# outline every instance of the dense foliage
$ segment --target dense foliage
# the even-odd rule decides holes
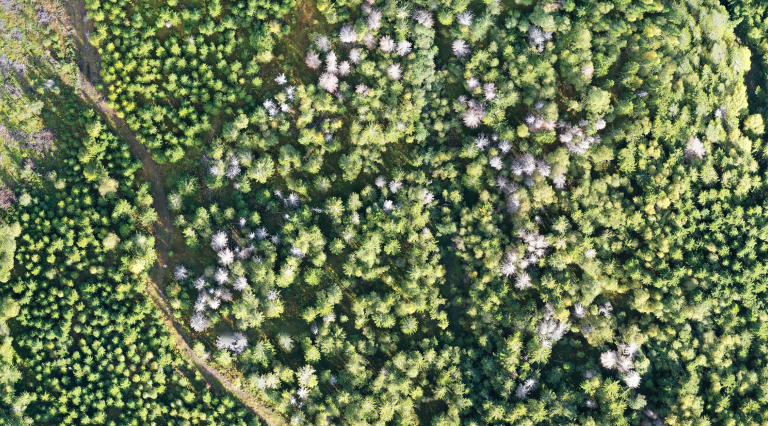
[[[209,119],[222,111],[231,114],[253,100],[250,90],[263,84],[257,75],[262,65],[272,60],[275,40],[289,33],[291,27],[280,22],[295,4],[294,0],[277,1],[251,0],[226,6],[219,0],[187,9],[172,0],[159,9],[150,3],[121,1],[102,4],[97,0],[86,2],[91,17],[98,22],[110,23],[98,27],[97,33],[91,36],[91,43],[105,45],[102,57],[104,70],[102,78],[109,92],[109,99],[128,115],[127,120],[137,133],[140,141],[153,150],[158,161],[177,161],[183,157],[185,150],[199,145],[202,135],[217,124]]]
[[[157,217],[147,185],[136,178],[142,163],[133,158],[125,144],[92,109],[86,107],[64,78],[76,66],[60,55],[61,51],[41,51],[39,40],[12,39],[3,46],[2,59],[9,61],[16,72],[6,76],[2,109],[17,112],[1,116],[0,129],[4,130],[3,153],[12,164],[3,170],[6,198],[0,214],[0,346],[1,424],[100,424],[104,425],[195,424],[257,425],[261,423],[230,395],[213,395],[198,372],[181,358],[154,305],[144,296],[148,273],[155,264],[154,238],[149,234]],[[30,10],[19,7],[8,16],[18,21]],[[15,158],[23,156],[22,164],[14,164]],[[25,89],[10,93],[13,87]]]
[[[144,2],[88,0],[88,16],[98,24],[89,41],[102,56],[106,98],[164,167],[168,202],[178,243],[166,289],[174,315],[185,323],[199,356],[239,378],[248,394],[274,405],[291,424],[412,424],[755,425],[768,423],[768,287],[764,128],[766,76],[765,4],[752,0],[723,5],[713,0],[421,0],[177,1]],[[132,177],[140,166],[94,114],[65,105],[48,111],[73,127],[57,146],[60,171],[9,191],[4,226],[22,228],[4,236],[1,268],[13,272],[2,317],[19,326],[2,360],[16,369],[12,346],[28,363],[29,381],[6,383],[37,421],[55,423],[176,421],[233,423],[249,421],[221,406],[234,406],[230,397],[215,398],[169,370],[181,367],[155,310],[138,294],[155,260],[150,226],[157,220],[147,188]],[[81,400],[88,404],[81,417],[72,417]],[[100,368],[81,366],[96,355]],[[108,419],[106,406],[124,408]]]
[[[747,46],[752,54],[752,67],[745,77],[748,89],[750,111],[761,114],[764,123],[768,118],[768,95],[766,91],[768,80],[766,76],[766,70],[768,70],[768,38],[766,38],[766,30],[768,30],[768,5],[763,2],[750,0],[742,1],[733,0],[726,3],[732,19],[739,24],[734,29],[739,41]],[[761,156],[766,155],[763,150]]]
[[[745,74],[750,68],[750,51],[737,45],[726,10],[717,4],[601,3],[474,4],[470,2],[374,4],[319,2],[318,7],[335,30],[312,34],[303,64],[290,64],[287,74],[256,71],[259,81],[273,81],[237,111],[206,110],[223,123],[221,134],[204,147],[203,170],[183,176],[169,200],[188,246],[212,262],[177,268],[179,315],[189,315],[193,330],[219,334],[217,360],[228,366],[233,352],[254,393],[274,401],[295,422],[429,421],[437,424],[459,422],[621,422],[762,422],[762,367],[764,267],[757,259],[766,248],[759,165],[751,153],[761,149],[762,117],[749,114]],[[305,83],[306,70],[317,73],[317,86]],[[192,62],[196,52],[178,52],[177,58]],[[730,376],[744,384],[738,388],[724,384]],[[164,33],[157,42],[175,43]]]
[[[27,379],[22,386],[34,399],[25,412],[38,422],[60,424],[144,424],[153,419],[220,419],[227,424],[242,422],[244,412],[231,411],[236,405],[231,398],[213,399],[209,393],[185,377],[190,373],[174,352],[171,339],[164,329],[157,310],[142,295],[147,272],[154,262],[154,240],[146,231],[156,218],[146,184],[139,185],[132,179],[141,164],[132,159],[125,144],[105,130],[92,111],[86,111],[77,119],[76,104],[66,103],[56,111],[63,121],[82,125],[75,128],[58,127],[63,133],[58,145],[62,160],[61,173],[50,172],[27,204],[10,209],[6,214],[22,223],[23,232],[17,243],[12,294],[21,306],[17,321],[17,341],[24,355]]]

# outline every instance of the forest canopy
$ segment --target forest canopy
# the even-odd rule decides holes
[[[0,222],[0,282],[6,283],[10,278],[14,262],[14,256],[16,248],[16,243],[15,239],[21,234],[21,227],[18,222],[16,222],[10,225]]]
[[[9,36],[0,59],[5,167],[0,195],[0,313],[7,395],[0,403],[8,420],[52,424],[259,424],[269,407],[283,424],[524,425],[756,425],[768,423],[768,213],[765,133],[768,48],[765,5],[760,1],[672,0],[216,0],[84,1],[83,47],[49,22],[64,7],[34,8],[19,0],[1,3],[8,25],[26,16],[46,32],[40,41]],[[86,49],[99,57],[93,90],[104,97],[88,105],[77,94],[90,69],[80,57]],[[213,391],[196,369],[220,376],[225,389]]]

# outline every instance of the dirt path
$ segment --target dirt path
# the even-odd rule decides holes
[[[73,29],[79,54],[80,71],[78,77],[78,85],[84,99],[98,108],[113,128],[119,132],[129,143],[131,153],[142,162],[143,178],[150,183],[154,207],[158,214],[158,221],[155,226],[156,249],[158,256],[157,267],[147,288],[150,297],[162,314],[167,330],[176,338],[177,346],[184,358],[196,366],[210,384],[235,394],[247,408],[269,425],[284,425],[287,423],[273,409],[257,401],[253,397],[238,389],[218,371],[196,355],[181,326],[174,316],[161,287],[168,267],[168,252],[171,245],[172,223],[167,204],[167,200],[156,164],[144,146],[140,144],[128,126],[105,101],[105,99],[94,86],[91,80],[98,79],[99,67],[99,59],[95,49],[87,42],[85,34],[93,30],[92,23],[84,21],[85,11],[82,0],[64,2]]]

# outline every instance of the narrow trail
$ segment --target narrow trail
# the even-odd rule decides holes
[[[157,167],[151,155],[144,146],[140,144],[126,122],[106,103],[105,98],[94,86],[91,80],[99,77],[99,55],[86,39],[86,33],[93,30],[91,22],[85,20],[85,12],[83,0],[64,1],[79,52],[80,71],[78,73],[78,84],[82,97],[88,102],[98,108],[110,124],[115,129],[128,141],[131,153],[142,162],[143,178],[150,183],[154,207],[158,214],[158,221],[155,225],[154,233],[158,260],[154,273],[147,286],[148,294],[156,306],[162,313],[166,328],[175,338],[177,346],[184,358],[197,367],[208,383],[219,388],[223,388],[237,396],[246,407],[270,426],[278,426],[287,424],[283,418],[270,407],[256,400],[251,396],[235,387],[231,382],[218,371],[196,355],[181,325],[173,314],[162,288],[162,284],[168,267],[168,253],[171,247],[172,223],[167,204],[167,199]],[[86,70],[87,75],[83,74],[82,70]]]

